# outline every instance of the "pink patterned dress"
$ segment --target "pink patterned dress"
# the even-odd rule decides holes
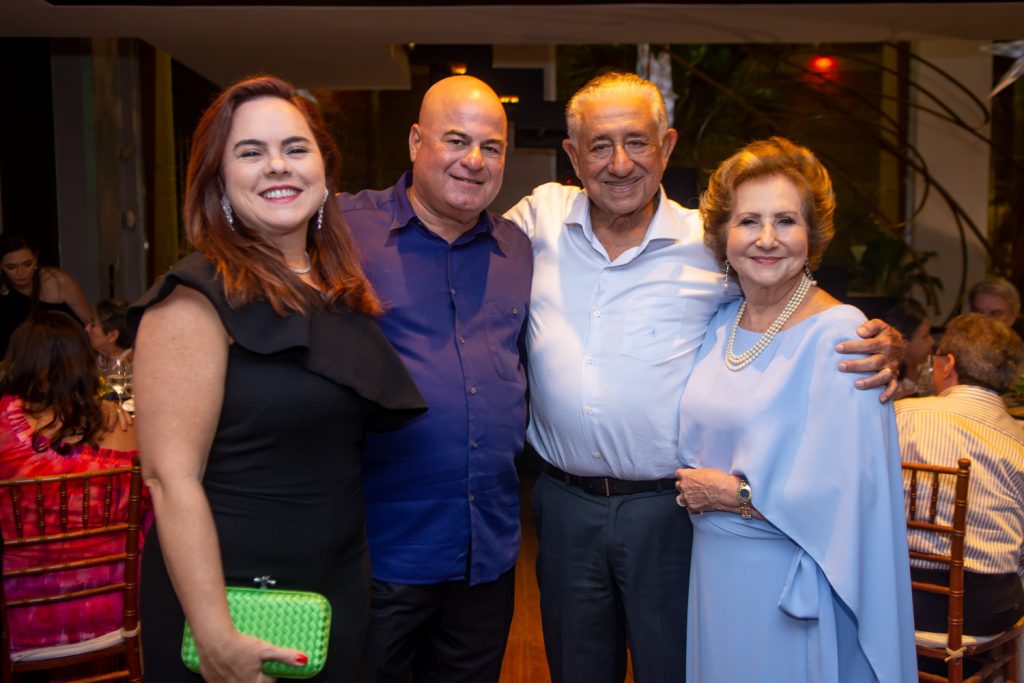
[[[73,643],[98,637],[120,628],[123,607],[121,594],[106,594],[60,604],[18,608],[8,612],[12,653],[28,649]],[[0,400],[0,479],[22,478],[127,466],[137,451],[120,451],[83,445],[75,448],[69,455],[63,456],[48,448],[41,452],[34,450],[32,443],[34,432],[23,411],[21,398],[4,395]],[[118,566],[101,566],[52,574],[5,580],[4,590],[8,600],[37,594],[41,588],[58,583],[62,590],[83,589],[121,577],[124,568]],[[5,549],[2,561],[5,569],[57,560],[55,548],[28,548]],[[104,554],[124,551],[120,539],[99,537],[68,541],[67,548],[91,544],[101,546]],[[44,491],[44,497],[53,497],[46,504],[48,525],[58,525],[58,491],[55,487]],[[0,531],[5,539],[15,534],[8,500],[0,506]],[[123,512],[128,504],[128,491],[126,486],[122,492],[115,491],[113,504],[116,510]],[[98,487],[90,499],[96,514],[101,515],[103,496]],[[144,529],[152,519],[148,498],[144,490]],[[69,496],[69,509],[81,508],[81,495]],[[22,517],[24,525],[36,525],[35,513]],[[69,526],[77,521],[71,518]]]

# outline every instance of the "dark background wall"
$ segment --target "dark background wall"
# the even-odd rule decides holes
[[[20,233],[26,235],[40,250],[40,259],[44,264],[58,265],[57,197],[52,109],[50,40],[43,38],[0,38],[0,63],[18,66],[7,71],[4,103],[0,109],[0,162],[0,196],[2,200],[2,226],[5,233]]]

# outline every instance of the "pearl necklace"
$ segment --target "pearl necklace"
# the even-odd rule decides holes
[[[307,262],[305,267],[299,268],[294,268],[289,265],[289,269],[294,273],[299,275],[304,274],[311,272],[311,262],[310,257],[308,251],[303,253],[305,253],[305,257]]]
[[[733,353],[736,331],[745,311],[746,305],[746,299],[741,303],[735,319],[727,342],[725,362],[730,371],[739,371],[752,363],[769,345],[788,320],[804,300],[809,290],[816,282],[803,274],[801,281],[783,310],[751,348],[738,356]]]

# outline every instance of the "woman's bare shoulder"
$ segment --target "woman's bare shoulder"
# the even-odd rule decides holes
[[[222,341],[226,344],[232,342],[215,307],[204,294],[188,286],[178,286],[162,300],[147,308],[143,314],[136,343],[137,347],[152,343],[178,345],[184,340],[195,340],[198,336],[205,343],[212,341]],[[141,338],[147,344],[139,344]]]
[[[842,305],[842,303],[824,290],[819,288],[815,288],[793,316],[790,318],[785,327],[791,327],[807,319],[836,306]]]
[[[68,288],[76,284],[71,275],[57,268],[43,265],[40,269],[40,295],[43,300],[53,303],[59,303],[63,301],[63,297]]]
[[[837,299],[823,289],[817,289],[810,302],[814,312],[817,313],[842,305],[842,302]]]

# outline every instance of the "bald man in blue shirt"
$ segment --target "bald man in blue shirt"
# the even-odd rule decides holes
[[[428,403],[428,412],[396,431],[368,434],[363,462],[373,580],[369,657],[375,681],[446,681],[498,681],[513,610],[514,568],[520,543],[518,481],[513,458],[524,446],[526,421],[524,342],[532,272],[532,254],[528,238],[510,221],[485,211],[500,189],[505,161],[507,126],[505,112],[493,90],[474,77],[458,76],[439,81],[427,92],[409,138],[412,166],[391,189],[340,196],[340,206],[363,255],[366,272],[388,310],[378,322],[404,361]]]

